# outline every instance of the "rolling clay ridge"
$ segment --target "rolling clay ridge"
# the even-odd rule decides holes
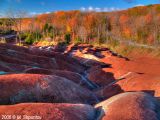
[[[71,44],[60,49],[61,46],[52,46],[40,47],[38,46],[22,47],[10,44],[0,44],[0,113],[1,119],[7,119],[6,117],[11,120],[25,119],[35,120],[39,119],[44,120],[160,120],[160,65],[160,60],[157,58],[152,58],[147,56],[127,58],[116,53],[107,48],[94,47],[94,46],[86,44],[78,44],[80,45]]]

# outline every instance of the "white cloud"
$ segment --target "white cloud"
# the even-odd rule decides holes
[[[146,6],[142,4],[138,4],[136,5],[135,6],[135,7],[144,6]]]
[[[96,7],[95,10],[96,12],[100,12],[101,10],[101,8]]]
[[[48,11],[46,12],[44,13],[47,14],[52,13]]]
[[[28,14],[28,17],[33,17],[41,14],[43,13],[31,12]]]
[[[32,17],[38,15],[38,13],[36,12],[30,12],[28,15],[28,17]]]
[[[52,13],[48,11],[47,12],[39,13],[41,12],[36,12],[32,11],[34,12],[29,12],[28,17],[33,17],[38,15],[47,14]]]
[[[38,13],[36,12],[30,12],[30,15],[36,15]]]
[[[105,12],[118,11],[123,9],[112,7],[110,8],[104,8],[103,11]]]
[[[84,12],[85,10],[86,12],[89,11],[90,12],[91,11],[100,12],[104,12],[117,11],[122,10],[120,8],[110,7],[101,8],[97,7],[95,7],[95,8],[91,6],[87,8],[83,7],[82,6],[80,10]]]
[[[91,5],[89,8],[88,6],[88,11],[94,11],[94,9]]]
[[[109,11],[109,8],[103,8],[102,11],[107,12]]]
[[[85,11],[87,9],[85,7],[81,7],[80,9],[81,11]]]

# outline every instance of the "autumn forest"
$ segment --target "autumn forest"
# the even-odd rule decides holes
[[[150,45],[155,46],[159,45],[160,41],[160,34],[159,36],[160,28],[160,22],[159,24],[160,16],[160,5],[149,5],[147,6],[135,7],[130,9],[112,12],[91,12],[71,11],[65,12],[67,11],[60,11],[52,13],[46,14],[37,15],[30,18],[25,18],[5,19],[1,19],[0,24],[0,31],[6,30],[7,31],[13,29],[20,32],[21,38],[26,39],[26,43],[31,44],[38,41],[42,40],[47,40],[59,42],[63,42],[63,40],[67,40],[67,43],[71,41],[77,43],[86,43],[107,44],[105,43],[119,44],[119,42],[137,43]]]

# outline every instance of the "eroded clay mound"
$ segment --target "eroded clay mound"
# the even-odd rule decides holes
[[[10,44],[2,44],[1,42],[0,47],[2,48],[15,50],[16,51],[20,51],[25,53],[29,53],[29,49],[27,49],[27,48],[14,45]]]
[[[93,120],[96,116],[96,112],[94,108],[92,106],[80,104],[46,104],[40,103],[34,104],[36,103],[33,103],[29,104],[21,104],[6,106],[0,106],[0,115],[6,115],[4,114],[10,115],[14,115],[19,116],[20,114],[21,118],[21,119],[29,117],[35,120],[39,118],[41,118],[41,120]]]
[[[127,78],[127,79],[122,80],[116,83],[122,88],[120,89],[123,89],[125,91],[141,91],[146,92],[150,94],[155,96],[156,97],[160,97],[160,78],[157,76],[148,75],[144,74],[136,74],[132,75],[133,76]]]
[[[90,91],[81,87],[75,83],[65,78],[56,76],[54,75],[48,75],[30,74],[13,74],[9,75],[1,75],[0,78],[0,86],[1,90],[0,99],[0,104],[11,104],[27,102],[47,102],[76,103],[85,103],[89,104],[98,102],[97,101],[97,97]]]
[[[51,70],[47,69],[41,68],[29,68],[27,69],[26,69],[22,72],[26,73],[35,74],[39,74],[52,75],[53,74],[53,70],[49,69]]]
[[[69,80],[70,80],[86,88],[89,88],[89,86],[86,81],[85,79],[81,74],[74,72],[63,70],[51,70],[40,68],[29,68],[23,71],[24,73],[37,74],[42,74],[51,75],[55,75],[66,78]]]
[[[145,93],[141,92],[127,92],[129,93],[124,93],[114,96],[107,100],[96,105],[96,107],[102,107],[103,111],[104,109],[104,113],[102,119],[103,120],[159,120],[158,112],[160,109],[157,104],[158,104],[156,100],[151,96]]]
[[[36,74],[41,74],[52,75],[56,75],[62,77],[64,77],[77,83],[80,83],[82,78],[81,79],[81,75],[77,73],[69,71],[61,70],[51,70],[40,68],[31,68],[24,70],[25,73]]]
[[[60,71],[61,70],[65,70],[79,73],[83,73],[85,69],[85,67],[76,60],[66,55],[58,54],[57,54],[53,57],[55,57],[56,61],[59,66]]]
[[[114,84],[109,86],[103,87],[95,91],[96,95],[100,97],[98,98],[104,99],[102,100],[107,99],[115,95],[122,93],[123,91],[119,85]]]
[[[31,49],[30,48],[30,52],[35,55],[39,56],[43,56],[51,58],[55,58],[56,62],[58,65],[60,70],[64,70],[80,73],[82,73],[84,70],[85,69],[83,65],[82,67],[82,64],[81,64],[76,60],[72,58],[66,54],[64,54],[57,52],[53,51],[51,52],[42,50],[35,48]]]
[[[19,51],[11,50],[13,49],[1,48],[0,46],[0,54],[2,58],[3,56],[3,59],[6,58],[5,56],[9,57],[10,59],[4,61],[6,62],[10,62],[8,63],[12,62],[12,59],[18,59],[17,63],[18,65],[20,60],[21,61],[23,61],[22,65],[23,64],[27,63],[30,64],[36,64],[41,67],[49,69],[54,69],[58,68],[58,64],[57,66],[56,61],[54,58],[50,58],[42,56],[32,55],[33,54],[24,53]]]
[[[18,66],[23,65],[31,66],[36,67],[47,69],[57,69],[70,71],[79,73],[83,73],[83,72],[85,68],[76,60],[68,56],[61,53],[58,53],[54,51],[50,51],[42,50],[39,48],[34,48],[36,47],[30,48],[30,49],[13,45],[4,44],[0,44],[0,61],[7,63],[7,67],[8,65],[8,63],[12,65],[13,64],[17,64]],[[8,71],[8,69],[4,68],[6,69],[1,69]],[[15,70],[14,69],[10,71],[15,71],[17,70],[17,69]],[[18,69],[19,70],[18,71],[22,71],[20,70]]]
[[[95,66],[93,67],[89,70],[87,75],[88,79],[92,81],[100,86],[105,86],[114,82],[115,81],[114,74],[112,73],[103,71],[103,69],[102,68],[98,66]]]

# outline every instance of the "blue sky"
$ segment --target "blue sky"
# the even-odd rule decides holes
[[[28,13],[33,14],[37,14],[61,10],[86,10],[105,11],[110,11],[115,10],[124,9],[140,5],[156,4],[160,4],[160,0],[0,0],[0,14],[2,14],[4,15],[6,10],[8,9],[21,10],[27,11]]]

